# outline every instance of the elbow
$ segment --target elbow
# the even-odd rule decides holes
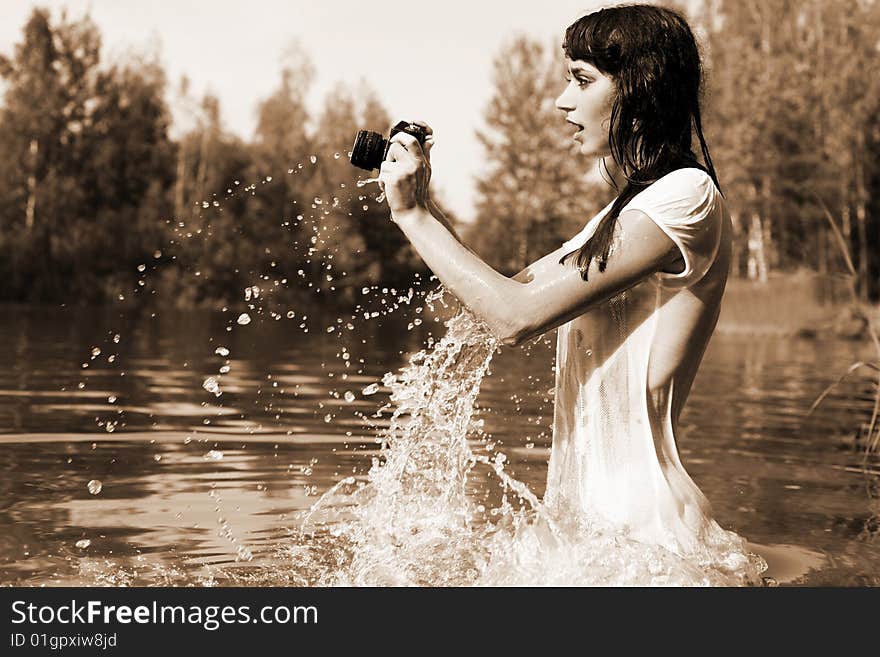
[[[501,342],[506,346],[518,347],[534,335],[536,331],[533,326],[523,318],[519,318],[505,322],[504,330],[500,331],[501,335]]]
[[[495,307],[501,312],[496,312],[491,322],[493,332],[503,345],[517,347],[541,331],[537,324],[538,320],[534,315],[535,304],[526,294],[523,284],[517,282],[515,292],[509,295],[499,302]]]

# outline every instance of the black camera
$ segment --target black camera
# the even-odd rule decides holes
[[[390,138],[401,131],[413,136],[423,145],[427,135],[426,129],[416,124],[401,121],[390,130],[389,139],[385,139],[380,133],[364,130],[358,131],[351,153],[350,160],[353,165],[369,171],[380,168],[387,154],[390,144]]]

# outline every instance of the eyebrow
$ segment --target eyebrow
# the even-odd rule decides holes
[[[573,65],[568,67],[572,73],[593,74],[595,73],[592,70],[581,65]]]

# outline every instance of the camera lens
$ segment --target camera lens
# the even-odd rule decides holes
[[[366,130],[362,130],[357,133],[350,160],[353,165],[369,171],[380,168],[385,156],[388,141],[383,138],[381,134]]]

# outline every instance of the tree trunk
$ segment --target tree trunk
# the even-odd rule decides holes
[[[186,160],[186,140],[184,136],[180,141],[178,156],[175,186],[174,205],[176,221],[182,220],[185,210],[184,204],[185,194]]]
[[[31,234],[33,230],[35,219],[35,212],[37,189],[36,169],[37,167],[37,158],[39,150],[39,144],[37,139],[32,138],[30,142],[31,169],[27,181],[28,195],[26,209],[25,226],[27,234]]]
[[[865,188],[865,178],[864,149],[858,148],[854,158],[855,198],[856,217],[859,246],[859,255],[857,289],[860,301],[867,302],[869,295],[869,253],[867,241],[867,196]]]
[[[767,283],[767,265],[765,251],[763,222],[759,214],[756,212],[752,214],[752,219],[750,227],[748,244],[749,248],[748,265],[748,278],[751,280],[757,280],[763,283]]]
[[[739,214],[735,212],[730,214],[732,227],[732,260],[731,273],[734,278],[741,278],[742,236],[742,229],[740,225]]]

